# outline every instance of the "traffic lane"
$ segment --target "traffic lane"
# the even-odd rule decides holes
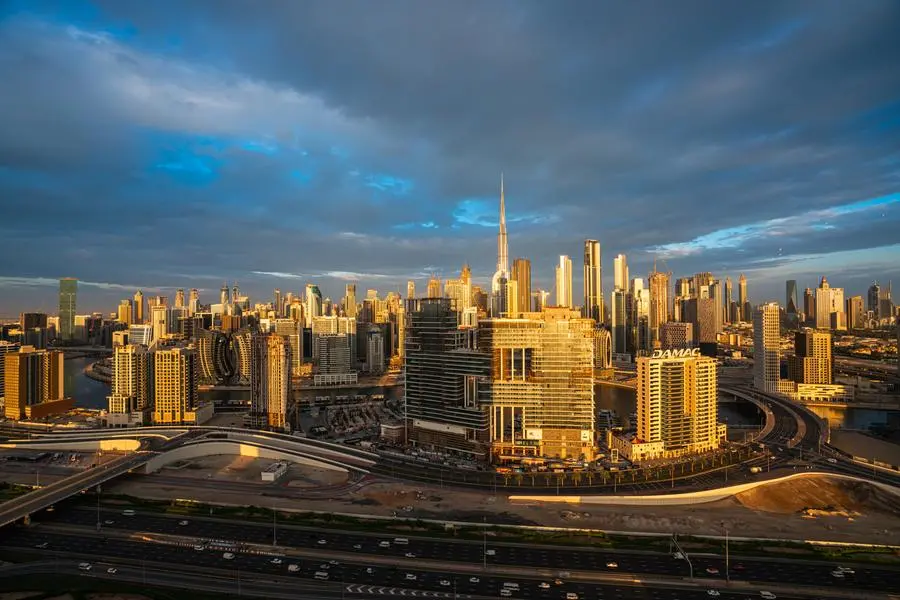
[[[409,552],[419,558],[457,562],[532,566],[558,570],[582,570],[593,571],[609,569],[606,565],[615,561],[617,571],[678,576],[688,576],[690,566],[684,561],[675,560],[668,554],[633,554],[560,548],[489,545],[495,555],[484,557],[482,543],[410,539],[408,545],[395,545],[393,537],[329,532],[316,533],[303,530],[282,529],[277,532],[278,544],[302,548],[315,548],[346,552],[374,553],[385,556],[403,557]],[[225,523],[187,519],[187,526],[178,525],[183,519],[142,513],[128,518],[119,513],[100,513],[104,521],[113,521],[112,525],[105,526],[135,531],[148,531],[208,539],[218,539],[267,544],[272,542],[272,529],[262,524]],[[732,577],[744,580],[768,582],[794,581],[808,585],[818,585],[823,582],[836,587],[848,585],[849,579],[838,579],[831,576],[833,565],[741,559],[742,571],[732,570]],[[854,582],[857,587],[878,587],[891,591],[900,590],[900,571],[860,568]],[[724,578],[725,568],[723,557],[692,557],[695,575],[699,577]],[[67,522],[92,527],[96,522],[96,512],[84,510],[72,510],[62,517]],[[707,567],[717,569],[719,574],[713,575],[706,572]],[[391,544],[386,548],[379,547],[383,541]]]
[[[48,535],[32,531],[20,530],[5,541],[5,545],[15,547],[30,547],[47,541],[54,549],[81,555],[85,561],[105,562],[96,555],[114,556],[125,560],[169,563],[234,570],[236,579],[241,572],[267,573],[300,577],[313,577],[316,571],[329,572],[329,581],[354,582],[397,588],[448,591],[455,578],[457,592],[475,595],[496,594],[508,583],[517,583],[521,587],[515,597],[532,598],[545,598],[549,592],[540,588],[540,580],[489,576],[470,576],[417,569],[412,561],[409,567],[372,567],[372,573],[367,572],[370,567],[354,563],[333,565],[323,562],[282,557],[280,564],[274,564],[274,557],[236,553],[232,560],[224,559],[224,553],[208,550],[200,552],[184,548],[112,539],[105,542],[99,539],[56,534]],[[561,586],[546,582],[563,597],[566,592],[577,592],[580,598],[659,597],[669,598],[705,597],[705,591],[677,590],[673,593],[666,592],[666,588],[652,588],[617,585],[563,582]],[[297,565],[297,571],[293,572],[290,565]],[[450,585],[443,585],[441,581],[447,581]]]

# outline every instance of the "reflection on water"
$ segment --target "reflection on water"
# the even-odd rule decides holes
[[[109,393],[109,386],[101,382],[95,381],[84,375],[83,370],[98,359],[90,357],[80,357],[64,360],[64,387],[66,396],[75,398],[75,406],[94,409],[106,408],[107,404],[106,398]]]
[[[885,426],[890,418],[897,419],[900,415],[900,411],[894,411],[854,408],[810,407],[811,410],[821,417],[827,419],[830,429],[843,429],[866,430],[875,425]]]

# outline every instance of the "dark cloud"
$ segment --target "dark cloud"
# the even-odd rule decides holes
[[[244,0],[139,2],[106,0],[90,3],[14,3],[0,26],[0,67],[7,92],[0,97],[0,251],[5,258],[0,276],[40,278],[75,275],[89,281],[155,286],[200,286],[223,278],[245,280],[247,289],[268,296],[270,287],[297,288],[313,278],[336,298],[345,278],[359,274],[363,285],[395,290],[404,279],[434,271],[449,275],[467,260],[481,278],[493,270],[495,243],[490,221],[504,171],[510,220],[510,254],[532,258],[537,284],[549,288],[557,253],[578,259],[583,238],[601,239],[608,273],[615,253],[627,253],[634,274],[646,273],[657,255],[678,275],[707,270],[734,276],[747,269],[763,296],[779,297],[784,276],[813,277],[822,268],[837,285],[861,285],[862,278],[900,276],[896,260],[900,202],[847,212],[854,203],[900,192],[900,43],[895,33],[900,6],[888,0],[864,3],[847,12],[845,2],[739,4],[688,1],[669,11],[654,3],[468,1],[439,3],[410,0],[251,3]],[[2,284],[16,304],[28,295],[18,280]]]

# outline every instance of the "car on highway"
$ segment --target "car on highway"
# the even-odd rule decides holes
[[[547,582],[541,582],[538,587],[545,590],[550,588],[551,587],[549,583]]]
[[[114,524],[114,520],[110,520],[108,519],[104,521],[105,526],[106,525],[112,525]]]
[[[35,545],[35,548],[41,549],[45,549],[48,547],[49,543],[48,542],[44,542]]]
[[[332,559],[328,561],[329,565],[334,566],[336,566],[340,564],[337,560],[333,559]]]
[[[851,568],[841,566],[837,566],[835,570],[843,573],[846,575],[851,575],[855,574],[855,571]]]
[[[618,566],[617,562],[607,562],[606,565],[607,568],[614,569],[618,568]]]
[[[518,583],[514,582],[507,582],[503,583],[503,588],[506,589],[510,589],[516,591],[518,591],[520,587]]]
[[[406,558],[416,558],[416,556],[415,554],[411,552],[404,553]]]
[[[825,460],[829,463],[833,464],[837,464],[838,461],[834,458],[828,458]]]
[[[500,589],[500,593],[501,597],[511,597],[512,595],[512,590],[511,590],[507,588]]]
[[[323,539],[319,539],[317,542],[318,545],[325,545],[328,543],[327,540]]]
[[[79,564],[79,569],[83,571],[90,571],[92,567],[91,563],[83,562]]]
[[[373,575],[375,572],[374,568],[370,567],[367,567],[366,569],[366,573],[369,575]]]
[[[276,557],[271,559],[270,563],[274,565],[279,565],[283,563],[282,559]]]
[[[288,571],[291,572],[297,572],[300,570],[300,566],[297,564],[292,564],[288,565]]]
[[[222,556],[224,560],[233,560],[235,556],[233,553],[229,552],[225,552]]]
[[[562,579],[556,578],[558,579],[554,579],[554,585],[560,586],[561,585],[564,583]]]
[[[358,543],[353,545],[353,549],[357,550],[361,550],[363,545]]]
[[[487,549],[484,553],[488,556],[495,556],[496,554],[496,550],[494,549]]]
[[[439,585],[446,587],[451,585],[450,581],[445,579],[443,579],[439,581]]]
[[[831,571],[831,576],[838,579],[843,579],[845,576],[844,572],[839,570],[835,570]]]
[[[117,572],[117,568],[113,567],[111,567],[107,569],[107,573],[110,574],[116,574]]]
[[[194,545],[193,548],[196,551],[202,551],[206,548],[202,545],[201,545],[197,544],[199,545]]]
[[[188,520],[182,520],[178,522],[179,527],[180,526],[186,526],[190,523],[189,522]]]
[[[676,552],[673,554],[673,558],[677,560],[684,560],[684,554],[681,552]]]
[[[406,573],[404,578],[408,581],[416,581],[418,577],[414,574],[410,573]]]
[[[709,567],[705,569],[706,573],[710,575],[718,575],[720,570],[714,567]]]
[[[577,593],[573,592],[567,592],[566,595],[566,600],[579,600],[579,597]]]
[[[474,577],[470,577],[469,582],[472,583],[476,583],[474,584],[480,583],[480,578],[473,576]]]
[[[391,545],[390,541],[384,540],[378,543],[379,547],[384,548],[389,548]]]
[[[765,600],[776,600],[777,596],[774,594],[770,592],[766,591],[760,591],[760,597],[764,599]]]
[[[707,589],[707,595],[713,597],[719,597],[721,593],[717,590],[713,589],[709,589],[708,591]]]
[[[126,509],[122,511],[123,516],[134,516],[136,515],[136,511],[132,509]]]
[[[320,580],[328,580],[329,578],[329,573],[324,571],[318,571],[314,573],[314,578]]]

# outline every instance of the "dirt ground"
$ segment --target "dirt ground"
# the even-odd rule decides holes
[[[231,455],[215,455],[183,461],[165,468],[160,472],[167,477],[177,477],[189,480],[198,479],[247,483],[270,487],[273,483],[261,481],[261,472],[269,465],[278,461]],[[291,464],[287,472],[276,484],[307,488],[336,485],[346,482],[347,478],[346,473],[304,465]]]
[[[313,488],[304,485],[274,486],[263,492],[270,504],[286,510],[336,512],[353,514],[418,518],[514,524],[600,529],[614,531],[668,532],[721,535],[725,526],[733,536],[896,544],[900,536],[900,499],[864,483],[854,483],[823,477],[776,484],[727,499],[699,505],[677,506],[643,506],[565,505],[535,502],[510,502],[506,496],[370,480],[347,485],[316,496]],[[248,486],[248,490],[193,487],[190,494],[198,501],[234,505],[249,505],[258,499],[259,492]],[[116,491],[148,498],[167,499],[183,496],[183,489],[154,483],[153,476],[116,484]]]

